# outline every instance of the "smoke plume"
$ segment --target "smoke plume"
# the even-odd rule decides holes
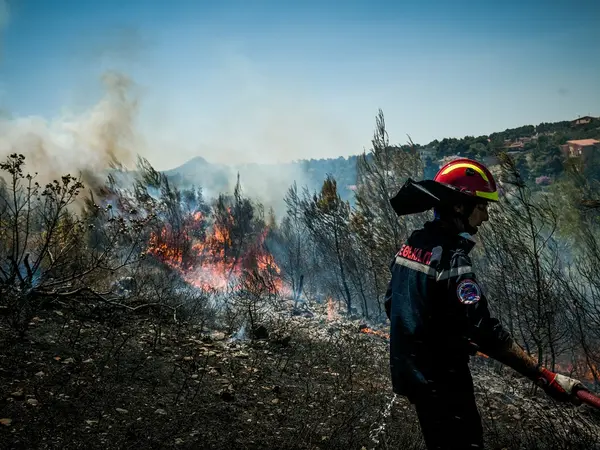
[[[105,91],[103,98],[87,112],[77,116],[66,115],[50,121],[38,116],[0,119],[0,156],[3,160],[8,154],[19,153],[25,155],[27,172],[38,172],[38,181],[47,182],[66,173],[76,176],[81,175],[86,186],[93,187],[104,180],[103,172],[116,165],[127,167],[133,165],[139,142],[133,127],[138,109],[138,101],[132,81],[122,74],[109,72],[101,76]]]

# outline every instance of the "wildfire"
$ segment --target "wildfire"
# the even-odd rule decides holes
[[[170,230],[166,227],[164,227],[159,234],[152,233],[149,240],[149,253],[153,254],[173,267],[182,265],[182,257],[183,253],[180,248],[170,247],[165,243],[170,239]]]
[[[147,252],[155,256],[165,264],[178,271],[187,282],[196,287],[210,291],[223,291],[229,288],[239,289],[241,276],[248,272],[256,272],[268,286],[270,292],[279,292],[281,288],[280,270],[273,257],[263,246],[269,229],[263,231],[244,254],[232,241],[229,224],[213,224],[209,232],[204,214],[196,212],[187,219],[176,232],[170,225],[166,225],[157,233],[152,233],[149,240]],[[227,219],[232,220],[231,214]]]
[[[339,317],[335,308],[335,304],[333,298],[329,297],[327,300],[327,321],[330,322],[335,320]]]
[[[360,332],[373,335],[378,336],[384,339],[389,340],[389,333],[384,332],[380,330],[376,330],[366,327],[361,327]]]
[[[588,364],[584,358],[580,359],[568,364],[556,364],[556,370],[567,375],[575,374],[579,375],[581,379],[591,382],[595,382],[596,380],[600,380],[600,369],[592,363]]]
[[[592,364],[592,367],[590,367],[586,366],[586,371],[584,375],[585,380],[593,381],[600,380],[600,369]]]

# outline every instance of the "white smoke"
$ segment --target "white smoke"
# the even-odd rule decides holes
[[[161,148],[148,148],[152,158],[160,168],[171,169],[196,156],[201,156],[212,163],[222,164],[283,163],[302,158],[319,158],[362,153],[364,142],[356,140],[357,132],[353,124],[343,120],[338,110],[309,86],[297,83],[282,69],[266,66],[246,55],[243,51],[224,45],[214,51],[219,55],[206,65],[191,63],[182,70],[177,67],[166,67],[161,75],[168,83],[151,84],[146,98],[143,124],[150,143]],[[371,134],[370,123],[364,140],[367,144]],[[177,149],[175,153],[162,152],[162,147]],[[196,57],[190,52],[190,61]]]
[[[120,164],[126,167],[133,164],[135,156],[139,149],[139,143],[134,124],[138,107],[138,101],[132,81],[125,76],[114,72],[108,72],[102,78],[105,89],[104,97],[88,111],[80,115],[66,115],[50,120],[37,116],[0,119],[0,159],[12,153],[23,154],[26,158],[26,171],[31,172],[38,172],[42,183],[67,173],[76,176],[81,173],[88,185],[102,181],[102,172],[115,164]]]
[[[38,172],[42,183],[65,174],[83,175],[85,184],[93,187],[105,179],[104,171],[117,162],[131,169],[138,154],[146,158],[158,170],[172,169],[197,156],[205,157],[209,162],[230,166],[223,172],[232,191],[239,169],[244,193],[281,213],[285,192],[294,181],[301,187],[309,182],[300,166],[280,163],[301,157],[318,157],[327,154],[357,153],[362,149],[353,139],[349,129],[323,107],[322,102],[312,96],[277,83],[278,75],[264,72],[249,59],[234,52],[224,52],[221,63],[207,69],[195,66],[191,71],[181,70],[179,65],[165,68],[162,76],[145,65],[145,51],[152,47],[143,36],[128,30],[112,40],[94,43],[88,52],[88,45],[81,44],[77,58],[94,68],[120,67],[119,71],[108,71],[102,78],[105,90],[103,98],[85,112],[49,118],[39,116],[0,118],[0,159],[11,153],[25,154],[28,172]],[[81,86],[73,86],[73,91],[89,102],[90,87],[87,69]],[[200,176],[192,181],[213,195],[223,188]],[[215,91],[228,93],[222,101],[214,96]],[[143,109],[140,104],[140,89],[144,90]],[[133,74],[135,83],[122,73]]]

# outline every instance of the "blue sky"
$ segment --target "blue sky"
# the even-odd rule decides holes
[[[8,0],[8,16],[1,12],[0,107],[14,117],[37,115],[53,122],[68,114],[83,114],[102,98],[101,73],[116,69],[133,80],[140,110],[134,128],[144,142],[136,148],[160,169],[173,167],[199,155],[216,162],[266,162],[356,154],[369,147],[378,107],[384,110],[391,141],[404,144],[408,133],[415,142],[426,143],[437,138],[485,134],[521,125],[569,119],[586,114],[600,115],[600,4],[597,0],[565,1],[352,1],[338,2],[298,1],[68,0]]]

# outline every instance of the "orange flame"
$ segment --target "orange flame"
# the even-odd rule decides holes
[[[329,297],[328,296],[327,305],[327,321],[330,322],[335,320],[339,317],[335,309],[335,304],[333,298]]]
[[[381,337],[381,338],[389,340],[389,333],[384,332],[380,330],[376,330],[366,327],[360,328],[360,332],[367,334],[369,334]]]
[[[581,359],[576,359],[572,362],[568,364],[556,364],[556,371],[568,375],[575,376],[579,376],[583,380],[591,382],[595,382],[596,380],[600,380],[600,370],[593,363],[589,363],[583,358],[579,358]]]
[[[270,292],[275,293],[281,290],[280,270],[273,257],[263,246],[269,229],[265,229],[259,236],[257,240],[246,253],[232,256],[234,246],[227,226],[216,224],[212,226],[212,233],[205,236],[202,231],[206,228],[205,218],[201,212],[195,212],[183,223],[180,231],[176,233],[169,224],[165,225],[159,233],[152,233],[149,240],[147,252],[155,256],[165,264],[178,271],[187,282],[196,287],[210,291],[223,291],[230,287],[239,288],[239,278],[247,271],[256,271],[269,287]],[[234,218],[230,214],[229,221]]]

